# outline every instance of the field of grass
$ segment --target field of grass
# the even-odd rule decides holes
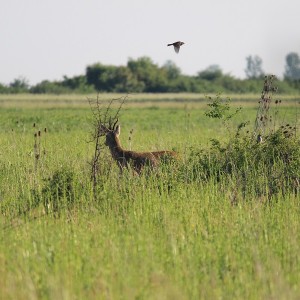
[[[254,191],[243,197],[234,179],[210,177],[206,180],[194,180],[190,172],[191,158],[194,149],[210,149],[212,138],[227,141],[234,133],[239,122],[250,121],[249,130],[253,130],[259,96],[233,96],[232,107],[243,106],[242,110],[227,128],[221,121],[207,118],[203,113],[207,108],[204,95],[130,95],[121,112],[119,121],[122,127],[121,140],[124,148],[140,151],[173,149],[179,152],[179,165],[172,165],[156,174],[143,174],[139,177],[127,171],[121,176],[107,149],[103,156],[103,164],[95,196],[90,178],[91,163],[94,147],[90,137],[93,131],[91,111],[86,96],[64,96],[0,95],[0,139],[1,143],[0,160],[0,299],[300,299],[300,207],[299,194],[292,192],[280,192],[270,198]],[[280,122],[296,124],[298,117],[299,98],[285,98],[280,109]],[[53,189],[53,174],[60,174],[63,185],[62,195],[57,187]],[[106,94],[99,97],[105,100],[120,96]],[[58,206],[47,209],[50,199]],[[37,147],[40,147],[40,157],[36,158]],[[254,183],[257,178],[253,177],[248,180]],[[248,167],[251,173],[251,161]]]

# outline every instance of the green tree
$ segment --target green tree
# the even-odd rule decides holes
[[[169,79],[171,80],[179,78],[181,74],[181,72],[180,68],[176,66],[176,65],[173,61],[169,60],[165,62],[165,63],[162,67],[163,71],[164,69],[166,73],[168,78]]]
[[[113,88],[115,92],[142,92],[145,88],[144,83],[140,81],[137,80],[136,75],[135,77],[129,68],[122,66],[118,67],[115,71],[114,77]]]
[[[131,71],[138,81],[143,83],[145,87],[143,91],[146,92],[168,92],[168,83],[167,72],[163,68],[159,68],[149,57],[142,57],[135,60],[129,59],[127,66]]]
[[[285,69],[284,78],[290,80],[299,80],[300,78],[300,58],[298,54],[293,52],[291,53],[289,53],[286,57],[286,64]]]
[[[43,80],[43,81],[30,88],[30,92],[34,94],[44,94],[48,93],[53,94],[58,94],[69,93],[70,91],[70,89],[61,85],[61,83],[55,81],[53,82],[47,80]]]
[[[71,91],[88,92],[93,92],[93,87],[87,83],[87,79],[85,75],[80,75],[69,78],[71,77],[63,76],[63,80],[60,84],[64,87],[65,87],[71,90]]]
[[[114,72],[116,68],[115,66],[106,66],[99,63],[93,65],[86,68],[86,78],[87,82],[89,85],[93,85],[96,90],[99,91],[113,91],[112,85],[112,81],[114,76]]]
[[[213,81],[223,76],[223,74],[222,69],[219,67],[220,66],[215,64],[213,65],[208,66],[205,70],[198,72],[198,78],[210,81]]]
[[[9,87],[7,87],[7,86],[0,83],[0,94],[8,93],[9,91]]]
[[[247,65],[245,70],[246,76],[249,79],[260,79],[264,76],[264,72],[262,68],[262,60],[259,56],[255,55],[256,56],[250,56],[246,57]]]
[[[14,81],[9,84],[10,87],[12,92],[15,93],[19,93],[28,92],[29,88],[29,84],[27,79],[24,77],[21,76],[15,79],[14,80]]]

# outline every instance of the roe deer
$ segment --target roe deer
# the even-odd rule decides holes
[[[136,173],[140,174],[144,166],[148,165],[152,168],[157,167],[160,161],[163,157],[168,157],[175,158],[177,155],[177,153],[173,151],[165,151],[143,152],[138,152],[126,150],[122,149],[122,147],[119,139],[120,131],[120,124],[115,128],[104,128],[106,131],[106,139],[105,143],[109,148],[114,161],[115,159],[122,173],[124,167],[128,168],[130,164]]]

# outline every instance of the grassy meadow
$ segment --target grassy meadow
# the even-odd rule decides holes
[[[207,101],[203,95],[178,94],[152,95],[129,95],[120,113],[121,141],[124,148],[139,151],[174,150],[179,153],[179,161],[162,167],[157,171],[136,176],[129,170],[121,175],[108,150],[104,148],[96,194],[90,179],[94,144],[91,140],[93,129],[93,118],[86,95],[49,96],[25,95],[0,95],[0,146],[0,299],[300,299],[300,209],[299,194],[294,190],[277,190],[274,194],[267,193],[272,187],[260,171],[254,172],[254,160],[249,159],[243,166],[247,171],[242,183],[234,176],[197,176],[198,153],[211,149],[211,138],[225,143],[235,135],[237,126],[242,122],[251,122],[245,130],[252,132],[257,111],[259,95],[230,95],[233,109],[242,106],[242,110],[226,126],[222,121],[206,117]],[[284,97],[274,127],[287,123],[297,125],[300,97]],[[99,96],[104,102],[121,95],[105,94]],[[257,188],[257,181],[262,182],[262,187]],[[297,166],[293,170],[299,178]]]

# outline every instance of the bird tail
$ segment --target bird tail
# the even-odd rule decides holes
[[[172,46],[174,44],[169,44],[166,46]]]

